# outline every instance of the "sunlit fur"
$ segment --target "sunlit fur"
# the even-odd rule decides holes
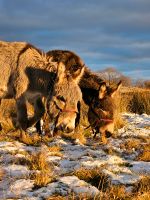
[[[77,83],[81,76],[84,70],[80,70],[73,78],[64,78],[64,83],[61,77],[62,73],[64,77],[67,76],[64,71],[62,72],[63,64],[60,62],[56,62],[52,61],[51,57],[42,52],[30,44],[23,42],[8,42],[0,41],[0,76],[1,74],[0,83],[0,99],[7,98],[14,98],[16,102],[17,112],[17,124],[21,129],[26,130],[30,126],[35,123],[43,116],[45,109],[42,100],[43,96],[47,99],[48,96],[49,101],[53,101],[52,97],[54,96],[57,98],[58,94],[67,98],[67,97],[63,96],[69,93],[64,92],[65,88],[67,92],[67,85],[71,85],[73,89],[75,95],[79,96],[79,98],[75,99],[73,104],[77,107],[78,101],[81,96],[81,92]],[[29,119],[27,116],[26,100],[34,106],[34,116]],[[72,99],[68,99],[68,104],[72,105]],[[71,88],[68,89],[71,90]]]
[[[80,80],[79,85],[81,89],[84,102],[88,105],[89,108],[88,115],[89,122],[92,128],[95,133],[101,132],[102,136],[103,135],[107,134],[105,133],[107,132],[109,136],[114,130],[114,122],[116,107],[116,102],[114,96],[115,92],[120,88],[121,83],[118,84],[114,89],[108,86],[106,86],[106,84],[97,74],[93,72],[87,67],[85,67],[84,73]],[[62,62],[65,64],[66,70],[72,73],[78,69],[81,69],[84,64],[83,60],[76,54],[73,52],[65,50],[53,50],[46,53],[51,56],[53,61],[58,62]],[[104,122],[100,121],[100,119],[110,119],[110,121]]]
[[[73,78],[70,74],[66,74],[65,72],[65,68],[64,67],[64,71],[59,77],[59,79],[54,88],[54,94],[52,98],[48,104],[48,112],[52,122],[53,120],[55,124],[55,131],[60,130],[67,132],[70,132],[74,130],[75,126],[75,122],[78,112],[80,112],[78,109],[78,103],[79,105],[82,99],[82,94],[80,89],[78,85],[77,85],[80,79],[79,79],[82,74],[83,74],[82,70],[77,74]]]
[[[104,87],[105,83],[102,83],[99,90],[99,95],[95,96],[91,101],[91,105],[89,108],[88,115],[88,119],[90,123],[93,130],[94,135],[96,136],[97,133],[101,133],[102,142],[106,144],[107,140],[106,138],[112,135],[114,131],[114,124],[116,115],[115,115],[117,107],[116,103],[115,94],[119,89],[121,85],[121,83],[118,84],[115,89],[111,89],[105,86],[105,90],[101,90],[101,87]]]

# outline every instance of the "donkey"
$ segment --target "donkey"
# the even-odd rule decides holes
[[[84,71],[84,67],[77,70],[71,75],[65,71],[65,65],[61,62],[53,62],[50,57],[45,54],[40,50],[36,48],[32,45],[24,42],[10,42],[0,41],[0,72],[1,76],[0,83],[0,100],[3,99],[11,98],[15,99],[16,103],[17,113],[17,121],[18,127],[24,130],[36,123],[43,115],[45,111],[45,107],[43,103],[42,98],[49,99],[50,104],[53,105],[52,110],[48,114],[52,115],[53,111],[53,117],[58,119],[55,122],[55,126],[59,129],[63,130],[72,131],[75,126],[75,120],[77,116],[78,112],[78,102],[80,102],[82,98],[82,94],[80,89],[78,83]],[[27,101],[33,105],[34,109],[34,117],[28,118],[27,114],[27,110],[26,103]],[[72,96],[74,97],[72,101]]]
[[[88,105],[89,108],[88,113],[88,119],[91,127],[93,131],[95,137],[98,132],[100,132],[103,143],[106,143],[107,140],[105,138],[113,133],[114,129],[114,120],[116,108],[114,96],[119,89],[121,85],[120,81],[114,89],[106,85],[106,81],[105,83],[96,73],[91,72],[89,68],[85,67],[84,73],[81,79],[80,80],[79,85],[81,89],[84,102]],[[82,68],[84,64],[83,60],[76,54],[73,52],[65,50],[53,50],[47,52],[47,55],[51,57],[54,62],[62,62],[65,64],[66,70],[72,73],[78,69]]]
[[[115,119],[117,112],[116,114],[117,108],[116,101],[115,96],[116,98],[116,94],[119,90],[121,86],[121,80],[114,89],[113,87],[113,89],[107,86],[105,82],[101,83],[98,91],[95,91],[95,93],[90,100],[90,104],[88,112],[88,119],[94,135],[94,139],[96,137],[97,133],[101,133],[101,139],[103,144],[106,144],[107,142],[107,137],[109,137],[113,134],[114,130]],[[90,89],[86,89],[87,100],[88,99],[90,98],[87,96],[91,94],[89,93],[94,93],[94,91]],[[97,96],[96,94],[97,92]]]

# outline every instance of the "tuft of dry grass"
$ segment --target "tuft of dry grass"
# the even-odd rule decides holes
[[[130,88],[124,87],[121,92],[120,110],[122,112],[131,112],[140,114],[145,113],[150,114],[150,90],[148,89],[136,88],[138,87]]]
[[[120,148],[126,150],[127,153],[132,153],[133,150],[136,150],[140,148],[141,146],[141,141],[138,139],[133,138],[131,139],[127,139],[124,143],[120,144]]]
[[[100,190],[102,191],[106,191],[107,188],[110,187],[110,183],[111,184],[108,176],[102,172],[101,173],[100,169],[96,168],[92,169],[81,168],[77,170],[73,173],[73,174],[78,177],[78,178],[87,182],[96,187]]]
[[[34,154],[27,156],[28,162],[29,160],[29,165],[28,165],[30,170],[36,170],[45,171],[49,171],[50,169],[50,167],[47,161],[46,160],[46,155],[42,152],[37,152],[39,153],[34,153]]]
[[[143,144],[143,148],[141,152],[136,159],[137,160],[148,162],[150,162],[150,145],[149,144],[145,144],[144,146]]]
[[[50,183],[54,181],[54,176],[53,178],[52,173],[49,172],[49,173],[46,171],[39,171],[41,172],[33,173],[32,178],[34,181],[34,188],[37,188],[35,189],[42,187],[43,187]]]
[[[115,129],[116,130],[117,130],[125,126],[126,122],[127,124],[126,120],[124,120],[119,112],[118,112],[114,119]]]
[[[136,196],[131,199],[133,200],[149,200],[150,198],[150,192],[144,192],[143,194],[139,194]]]
[[[150,192],[150,177],[149,176],[145,176],[143,177],[136,183],[135,184],[132,192],[134,193],[141,194],[145,193]]]
[[[30,155],[32,156],[27,156],[28,162],[28,166],[30,170],[32,170],[36,171],[31,174],[31,179],[35,180],[34,181],[34,184],[35,188],[43,187],[47,185],[49,183],[53,181],[54,181],[55,178],[53,174],[53,170],[52,166],[49,165],[51,164],[46,161],[46,155],[44,153],[40,152],[38,153]]]
[[[96,200],[130,200],[128,199],[132,200],[131,199],[129,196],[128,197],[125,190],[125,186],[121,185],[115,185],[111,186],[108,190],[107,188],[106,192],[100,194],[100,197],[96,198]]]
[[[41,142],[41,136],[38,135],[40,134],[36,134],[30,135],[29,133],[22,131],[21,132],[19,140],[24,143],[28,145],[38,146]]]
[[[0,133],[0,142],[3,141],[9,141],[10,139],[6,134]]]
[[[54,145],[49,147],[48,148],[50,152],[58,152],[62,150],[62,148],[58,145]]]
[[[60,151],[63,149],[61,147],[57,145],[52,145],[54,146],[48,147],[48,148],[50,152],[50,155],[53,156],[57,156],[62,157],[63,155]]]

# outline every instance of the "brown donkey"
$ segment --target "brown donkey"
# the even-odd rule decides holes
[[[25,130],[30,126],[37,122],[43,115],[45,110],[42,100],[42,97],[48,98],[51,105],[53,105],[49,113],[51,116],[53,111],[53,117],[58,119],[55,122],[55,126],[59,129],[66,130],[68,131],[73,129],[75,125],[75,121],[78,112],[77,107],[79,101],[80,103],[82,96],[81,90],[78,85],[78,83],[84,71],[84,67],[77,70],[71,75],[65,72],[65,65],[61,62],[53,62],[49,56],[47,56],[39,50],[30,44],[23,42],[8,42],[0,41],[0,76],[1,74],[0,83],[0,99],[9,98],[14,98],[16,102],[17,112],[17,119],[19,127]],[[34,106],[34,116],[28,119],[27,114],[27,110],[26,103],[27,101]],[[74,97],[72,102],[72,96]],[[61,119],[63,115],[63,121]]]
[[[94,133],[94,138],[99,131],[101,133],[103,144],[107,141],[105,136],[111,135],[112,132],[113,134],[114,128],[114,119],[115,115],[116,107],[114,96],[115,94],[119,89],[121,85],[120,81],[114,90],[108,86],[106,86],[106,83],[96,74],[90,71],[89,67],[85,67],[84,73],[81,79],[80,80],[79,85],[81,89],[84,102],[88,105],[89,108],[88,113],[88,119],[91,127]],[[78,69],[82,68],[84,64],[83,60],[76,54],[73,52],[65,50],[55,50],[47,52],[47,55],[51,56],[52,60],[55,62],[62,62],[65,64],[66,70],[72,73]]]
[[[101,83],[98,92],[97,90],[97,95],[95,95],[91,98],[88,113],[88,119],[94,134],[94,137],[96,137],[96,134],[99,133],[101,134],[101,139],[103,144],[107,143],[107,137],[109,137],[113,134],[114,130],[114,128],[117,106],[115,96],[117,95],[115,95],[119,90],[121,86],[121,82],[120,81],[114,89],[107,87],[105,82],[103,82],[104,83]],[[87,94],[89,94],[91,93],[90,89],[87,89]]]

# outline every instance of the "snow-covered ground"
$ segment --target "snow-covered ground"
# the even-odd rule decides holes
[[[73,171],[83,168],[91,169],[94,168],[101,168],[103,173],[107,174],[113,184],[121,184],[125,185],[127,189],[139,180],[143,175],[150,175],[150,162],[140,161],[137,158],[141,151],[141,145],[149,145],[150,131],[150,116],[146,115],[128,114],[126,113],[122,115],[128,122],[123,128],[118,130],[115,138],[109,138],[107,146],[99,143],[99,137],[95,140],[88,138],[86,145],[76,144],[68,140],[60,138],[61,137],[56,138],[47,146],[41,143],[41,146],[38,147],[26,145],[20,142],[16,141],[11,142],[7,141],[0,141],[0,174],[3,173],[0,177],[0,199],[13,199],[11,198],[20,199],[36,199],[38,200],[47,198],[55,194],[59,194],[63,196],[67,196],[72,192],[78,195],[86,193],[87,196],[93,197],[100,193],[97,188],[73,175]],[[27,165],[16,164],[15,160],[21,157],[25,157],[25,152],[31,154],[39,151],[44,152],[48,161],[53,168],[53,173],[55,177],[55,181],[48,184],[44,187],[38,188],[34,188],[34,180],[31,179],[31,174],[32,172]],[[139,147],[127,149],[125,144],[134,139],[139,140]],[[48,147],[54,146],[56,145],[61,148],[61,155],[55,155],[50,152]]]

